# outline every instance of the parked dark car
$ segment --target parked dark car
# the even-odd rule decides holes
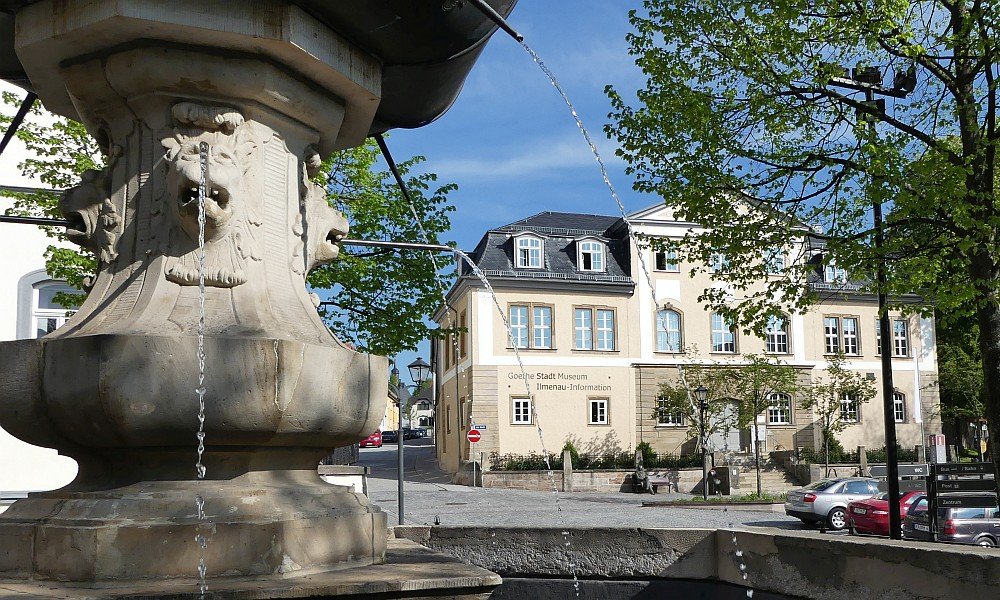
[[[991,508],[939,508],[937,518],[938,527],[937,540],[946,542],[993,547],[1000,545],[1000,509],[993,507]],[[928,504],[927,496],[921,496],[915,500],[903,521],[902,534],[905,539],[931,540]]]
[[[404,440],[416,439],[421,437],[418,431],[416,429],[405,427],[403,429],[404,436]]]
[[[382,443],[398,443],[398,432],[394,430],[390,430],[382,432]]]

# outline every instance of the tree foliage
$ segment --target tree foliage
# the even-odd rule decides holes
[[[732,267],[715,275],[730,284],[707,291],[703,298],[715,309],[759,329],[774,310],[774,300],[800,310],[819,299],[809,281],[813,268],[809,244],[798,244],[808,233],[823,244],[821,263],[837,262],[868,290],[884,292],[895,298],[917,291],[946,311],[968,311],[978,321],[988,414],[993,436],[1000,436],[1000,205],[995,194],[1000,27],[996,3],[977,0],[774,0],[644,0],[644,10],[631,12],[630,52],[647,77],[635,107],[618,90],[608,90],[614,108],[607,131],[617,142],[638,190],[659,195],[669,203],[678,218],[705,225],[707,230],[690,232],[678,246],[682,256],[703,265],[713,252],[725,252]],[[859,92],[830,84],[846,67],[880,67],[883,86],[891,87],[913,70],[915,89],[905,98],[886,98],[885,110]],[[778,247],[798,256],[781,277],[768,277],[762,257]],[[886,243],[881,253],[873,251],[872,202],[886,203]],[[888,283],[879,291],[873,275],[882,259],[889,259]]]
[[[844,366],[845,358],[839,354],[829,358],[826,372],[822,380],[813,382],[808,393],[804,395],[801,405],[806,409],[812,410],[820,425],[822,436],[825,468],[829,470],[831,441],[854,421],[845,418],[842,412],[844,401],[851,400],[860,415],[862,406],[874,398],[876,393],[874,382],[866,379],[861,373],[849,370]]]
[[[787,396],[789,400],[788,410],[793,410],[792,396],[804,388],[799,383],[796,369],[779,360],[773,360],[769,357],[749,354],[744,356],[747,364],[738,368],[730,369],[727,373],[725,382],[728,395],[738,402],[738,423],[741,429],[751,428],[754,443],[757,494],[762,495],[760,444],[758,437],[757,417],[765,412],[773,405],[775,395]]]
[[[442,301],[441,286],[449,286],[451,274],[437,273],[427,253],[344,249],[338,260],[313,270],[307,279],[311,289],[329,297],[321,308],[326,321],[337,336],[364,351],[390,355],[405,349],[412,349],[432,332],[425,319]],[[389,173],[376,169],[379,153],[376,144],[369,142],[361,147],[340,152],[326,161],[319,183],[327,185],[329,202],[348,216],[352,238],[423,242],[425,231],[431,243],[441,243],[440,236],[450,228],[448,194],[456,189],[454,184],[438,185],[434,173],[409,174],[423,159],[417,156],[398,165],[405,176],[423,232],[417,225],[408,203],[404,200]],[[50,189],[65,189],[77,184],[81,174],[88,169],[101,169],[104,163],[97,144],[81,124],[46,113],[37,102],[17,134],[28,150],[28,158],[18,165],[22,172]],[[52,244],[45,253],[47,273],[81,290],[86,288],[98,265],[92,254],[74,247]],[[5,191],[2,195],[14,198],[14,214],[60,218],[57,192],[22,193]],[[19,106],[21,99],[5,92],[3,99],[7,107]],[[66,306],[78,305],[82,297],[58,297]],[[0,126],[7,126],[13,109],[0,114]],[[51,237],[63,239],[57,228],[45,228]]]
[[[654,419],[673,415],[680,416],[688,425],[689,436],[699,440],[699,449],[703,441],[701,437],[703,424],[706,437],[714,433],[727,433],[738,427],[737,415],[730,410],[731,402],[727,386],[727,369],[723,367],[703,364],[691,364],[678,367],[678,379],[672,383],[661,383],[658,390],[658,402],[652,415]],[[700,387],[707,389],[706,406],[703,413],[694,391]]]

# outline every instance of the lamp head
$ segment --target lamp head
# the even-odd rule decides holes
[[[416,360],[408,365],[411,380],[419,386],[423,384],[430,376],[431,367],[421,358],[419,356]]]

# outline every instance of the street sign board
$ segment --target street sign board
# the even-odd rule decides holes
[[[989,508],[997,506],[997,497],[994,493],[990,495],[960,495],[938,496],[936,500],[939,508]]]
[[[989,463],[945,463],[936,466],[936,475],[976,475],[995,474],[995,469],[993,464]]]
[[[899,490],[900,494],[912,491],[926,491],[926,479],[905,479],[899,481]],[[887,480],[882,480],[878,482],[878,488],[880,492],[888,491],[888,484]]]
[[[467,434],[467,438],[470,443],[478,443],[481,439],[481,435],[478,429],[470,429]]]
[[[941,492],[996,492],[996,481],[992,479],[958,479],[956,480],[945,480],[937,482],[937,489]]]
[[[480,425],[478,424],[473,426],[473,429],[482,431],[487,429],[487,426],[485,425]]]
[[[899,464],[898,469],[899,477],[923,477],[929,475],[929,469],[927,464]],[[887,465],[870,465],[869,470],[872,477],[886,477],[888,473],[888,469]]]

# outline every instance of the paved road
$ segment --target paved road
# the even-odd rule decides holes
[[[774,527],[785,529],[805,529],[800,522],[781,513],[759,511],[670,507],[644,507],[640,504],[651,496],[625,493],[562,493],[473,488],[451,484],[448,475],[435,467],[433,442],[427,438],[407,441],[404,451],[405,465],[405,524],[480,525],[489,526],[663,527],[710,528],[737,526]],[[379,449],[361,449],[361,464],[373,468],[369,481],[369,496],[388,513],[390,525],[398,522],[396,464],[396,445],[388,444]],[[689,498],[689,495],[659,494],[656,500],[673,496]]]

